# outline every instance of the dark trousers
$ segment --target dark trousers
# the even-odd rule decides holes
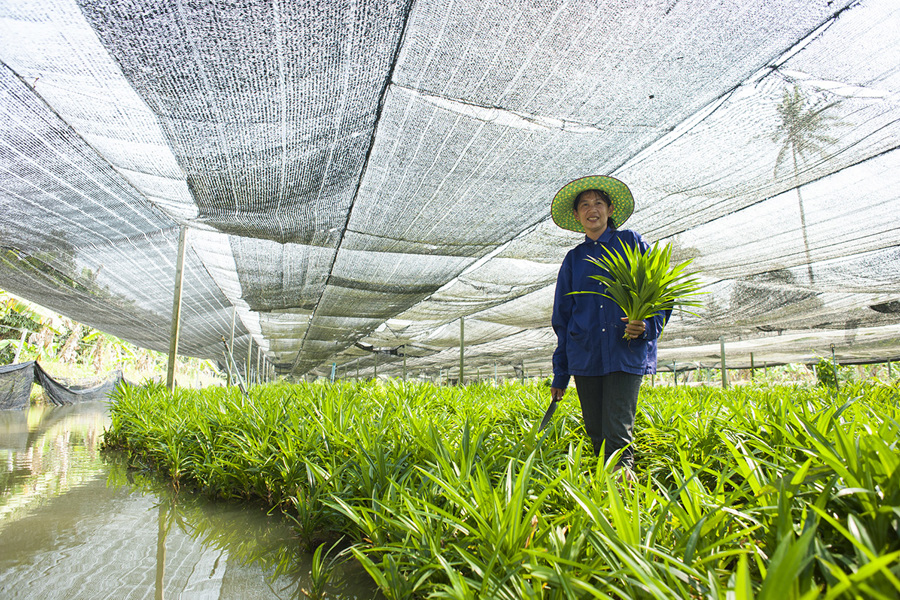
[[[575,382],[581,406],[586,431],[592,442],[595,455],[599,456],[601,447],[605,448],[605,460],[619,450],[627,446],[619,460],[619,466],[633,466],[633,452],[630,446],[633,438],[633,430],[638,394],[643,376],[622,372],[615,372],[604,376],[574,376]]]

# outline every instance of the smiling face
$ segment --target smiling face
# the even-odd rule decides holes
[[[608,197],[593,190],[588,190],[579,194],[575,202],[574,216],[583,227],[587,236],[593,240],[597,240],[607,228],[609,218],[613,212],[613,207]]]

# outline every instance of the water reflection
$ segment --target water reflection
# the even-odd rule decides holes
[[[43,407],[20,411],[0,411],[0,455],[7,454],[0,471],[0,598],[242,598],[302,598],[301,588],[308,587],[309,555],[301,554],[291,529],[281,518],[269,516],[259,509],[211,502],[183,491],[176,495],[147,475],[133,472],[99,451],[102,434],[109,421],[105,405],[94,403],[60,407]],[[360,568],[344,567],[329,598],[366,599],[377,597],[372,583]]]

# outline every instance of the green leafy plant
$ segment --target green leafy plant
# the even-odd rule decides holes
[[[308,600],[323,600],[329,597],[328,590],[337,585],[340,579],[337,568],[347,557],[342,553],[335,550],[342,540],[340,539],[327,548],[324,544],[319,545],[315,550],[312,557],[310,568],[308,586],[301,587],[301,591]]]
[[[605,255],[598,258],[590,257],[585,259],[606,272],[609,276],[600,274],[588,276],[604,284],[606,291],[576,291],[569,294],[593,293],[599,294],[612,300],[621,308],[630,321],[643,320],[672,309],[677,305],[683,307],[702,307],[701,302],[693,297],[703,293],[699,291],[701,284],[692,273],[685,271],[693,259],[671,266],[672,249],[670,243],[660,247],[658,241],[647,252],[643,252],[637,247],[624,246],[622,254],[614,249],[608,249]],[[688,314],[697,314],[687,310]]]
[[[331,561],[352,557],[352,571],[367,574],[384,598],[434,599],[611,598],[897,598],[900,587],[897,511],[900,506],[900,412],[897,386],[851,382],[835,391],[821,386],[746,386],[725,390],[702,387],[642,387],[635,428],[636,478],[624,485],[590,451],[573,402],[561,406],[554,433],[539,443],[535,420],[544,411],[542,383],[449,387],[415,383],[338,381],[253,386],[247,399],[236,387],[169,390],[160,384],[117,390],[103,444],[143,471],[148,468],[179,482],[182,499],[194,488],[213,498],[262,504],[289,517],[297,551],[319,546],[318,558],[283,571],[296,573],[298,597],[330,594],[344,566]]]
[[[819,359],[819,360],[815,367],[816,376],[820,385],[833,388],[836,387],[836,371],[833,364],[827,359],[823,357]]]

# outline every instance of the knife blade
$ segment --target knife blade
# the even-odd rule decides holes
[[[544,416],[540,424],[539,431],[543,430],[549,423],[557,407],[559,400],[552,400],[544,415]]]

